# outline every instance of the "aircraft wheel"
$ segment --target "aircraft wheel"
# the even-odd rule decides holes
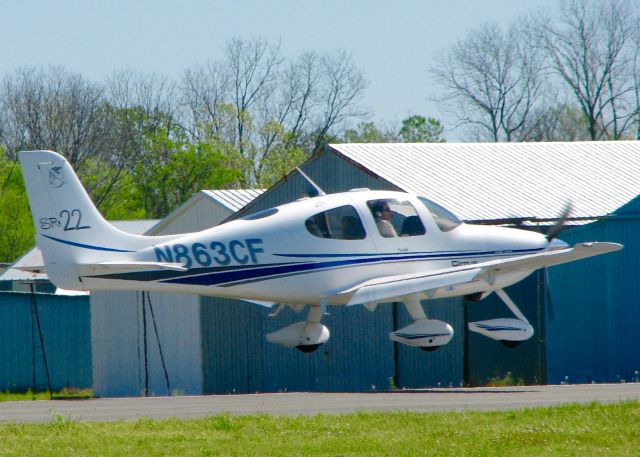
[[[518,347],[521,343],[521,341],[515,341],[505,340],[501,340],[501,343],[506,347],[512,349]]]
[[[306,353],[310,353],[316,351],[322,344],[321,342],[320,344],[304,345],[299,345],[295,348],[302,352]]]

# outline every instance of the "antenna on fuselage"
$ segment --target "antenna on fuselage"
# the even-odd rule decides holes
[[[327,195],[312,179],[308,176],[298,167],[295,168],[311,186],[315,189],[318,194],[318,196],[323,196]]]

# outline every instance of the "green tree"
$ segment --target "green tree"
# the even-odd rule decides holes
[[[349,129],[344,132],[343,141],[347,143],[387,143],[400,141],[399,139],[392,131],[379,128],[374,122],[368,121],[370,122],[362,122],[356,125],[355,128]]]
[[[577,106],[570,104],[559,104],[548,109],[540,113],[535,120],[532,130],[528,135],[528,138],[533,141],[587,141],[591,139],[589,133],[589,122],[583,111]]]
[[[442,136],[444,128],[440,122],[440,121],[432,117],[426,118],[420,115],[414,115],[403,120],[399,135],[402,142],[407,142],[426,143],[424,142],[441,143],[446,141]]]
[[[0,262],[13,262],[19,256],[28,250],[34,244],[34,229],[19,164],[6,158],[4,151],[0,149]]]
[[[225,187],[239,179],[241,172],[228,166],[227,146],[221,142],[188,142],[183,134],[176,132],[171,137],[167,131],[160,131],[145,136],[145,148],[147,152],[143,161],[137,164],[133,172],[133,178],[142,196],[146,216],[154,218],[163,217],[201,189],[209,189]]]
[[[268,188],[292,171],[295,167],[301,164],[309,155],[300,147],[296,147],[293,139],[294,133],[286,130],[282,124],[274,121],[265,125],[262,130],[261,135],[271,137],[271,142],[268,151],[256,165],[255,174],[257,178],[257,184],[259,187]]]

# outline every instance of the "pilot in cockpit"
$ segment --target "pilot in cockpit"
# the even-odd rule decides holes
[[[376,224],[380,233],[383,237],[390,238],[398,236],[394,227],[390,221],[392,216],[392,213],[387,201],[382,200],[374,202],[371,206],[371,210],[375,219]]]

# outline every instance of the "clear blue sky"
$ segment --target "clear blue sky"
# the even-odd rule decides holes
[[[428,68],[434,55],[440,50],[450,46],[472,29],[486,22],[509,24],[519,16],[540,7],[551,9],[556,7],[558,0],[451,0],[447,1],[409,0],[405,1],[293,0],[177,0],[172,2],[163,0],[4,0],[1,7],[2,19],[0,26],[0,76],[21,66],[60,65],[97,81],[117,70],[127,68],[163,74],[176,79],[191,65],[220,57],[225,41],[233,37],[249,38],[259,36],[274,42],[280,39],[285,56],[295,56],[305,50],[326,51],[343,48],[351,52],[358,66],[362,68],[369,82],[364,101],[375,121],[395,124],[412,113],[442,118],[437,106],[428,100],[435,90],[429,78]]]

